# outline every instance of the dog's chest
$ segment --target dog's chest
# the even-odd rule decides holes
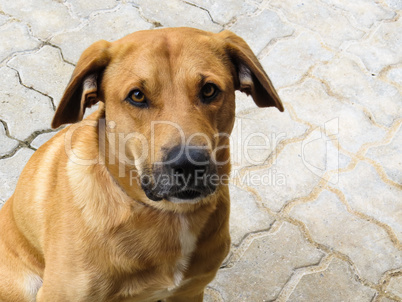
[[[174,273],[174,283],[176,287],[179,286],[183,279],[183,275],[189,264],[191,256],[194,251],[196,246],[197,238],[195,234],[191,230],[187,219],[183,217],[180,217],[180,227],[179,238],[181,250],[181,254],[178,261],[177,261]]]
[[[176,255],[173,262],[170,257],[159,257],[158,266],[153,269],[139,272],[124,281],[119,296],[126,299],[125,301],[154,301],[164,299],[173,294],[177,289],[188,281],[185,277],[185,274],[190,265],[191,257],[196,248],[197,240],[197,236],[191,228],[189,221],[185,216],[179,216],[176,225],[175,241],[177,245]],[[162,237],[154,239],[157,241],[163,241]]]

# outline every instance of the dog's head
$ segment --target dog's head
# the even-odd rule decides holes
[[[142,188],[149,199],[156,201],[164,199],[175,202],[194,202],[212,193],[229,171],[229,135],[233,128],[235,113],[235,89],[250,94],[259,107],[274,106],[283,112],[283,106],[270,80],[247,44],[239,37],[227,30],[217,34],[189,28],[170,28],[137,32],[112,43],[99,41],[90,46],[82,55],[53,119],[52,127],[56,128],[65,123],[74,123],[82,119],[86,108],[99,101],[104,103],[104,116],[109,127],[107,133],[108,149],[120,165],[123,160],[139,174]]]

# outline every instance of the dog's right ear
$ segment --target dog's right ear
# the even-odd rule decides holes
[[[57,128],[64,124],[77,122],[82,120],[86,108],[89,107],[98,102],[97,94],[98,90],[98,80],[99,76],[109,63],[111,58],[109,51],[111,43],[101,39],[100,41],[96,42],[84,51],[79,60],[54,116],[51,124],[52,128]]]

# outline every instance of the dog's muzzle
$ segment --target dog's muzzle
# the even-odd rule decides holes
[[[218,177],[216,173],[216,166],[212,161],[208,151],[204,147],[178,145],[168,151],[163,161],[159,163],[155,163],[150,171],[146,171],[141,177],[141,185],[148,198],[154,201],[159,201],[163,199],[174,202],[196,202],[214,192],[218,184]]]

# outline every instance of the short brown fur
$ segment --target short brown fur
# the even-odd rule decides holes
[[[131,175],[140,175],[163,157],[163,150],[180,143],[175,127],[156,126],[152,132],[151,121],[166,121],[180,125],[186,139],[196,133],[204,133],[202,137],[196,136],[192,143],[205,144],[207,140],[211,150],[219,150],[213,155],[225,164],[219,165],[217,173],[221,176],[230,174],[228,136],[215,136],[219,133],[230,134],[234,123],[234,90],[239,89],[251,95],[259,107],[274,106],[283,111],[282,104],[269,79],[251,50],[242,39],[227,31],[215,34],[188,28],[178,28],[137,32],[113,43],[102,41],[93,44],[82,55],[53,119],[52,126],[56,128],[65,123],[75,123],[61,131],[36,151],[22,172],[15,191],[0,211],[0,301],[15,302],[36,301],[40,302],[73,301],[156,301],[163,298],[169,301],[202,301],[204,288],[212,280],[229,250],[229,195],[227,183],[220,184],[214,193],[195,203],[174,203],[167,200],[156,202],[148,199],[138,183],[132,182]],[[124,146],[124,156],[127,161],[123,166],[116,137],[139,132],[153,148],[139,165],[135,161],[143,152],[142,145],[135,139],[127,140]],[[210,104],[200,104],[199,89],[205,79],[215,82],[221,89],[219,97]],[[135,108],[124,100],[133,88],[142,89],[153,105],[148,109]],[[99,101],[99,110],[86,119],[80,122],[87,107]],[[91,75],[96,75],[96,85],[87,89],[83,83]],[[246,74],[240,75],[238,70],[246,70]]]

